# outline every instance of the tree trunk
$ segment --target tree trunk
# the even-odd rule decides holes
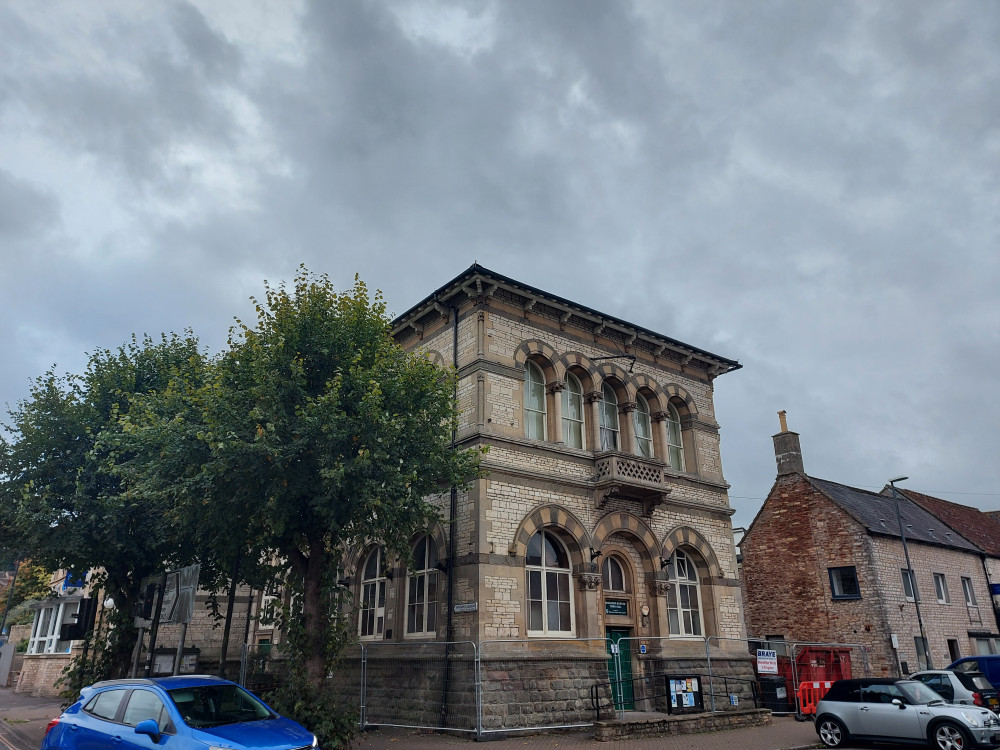
[[[320,689],[327,673],[326,656],[326,646],[329,635],[329,623],[328,608],[324,606],[323,583],[328,556],[322,543],[310,543],[310,554],[304,565],[302,610],[304,630],[303,639],[304,665],[308,681],[316,689]]]

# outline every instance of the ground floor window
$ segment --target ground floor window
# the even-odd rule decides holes
[[[526,560],[527,592],[528,596],[528,633],[541,635],[571,634],[573,629],[572,610],[572,590],[570,584],[570,569],[568,553],[555,536],[545,531],[539,531],[529,541]]]
[[[40,606],[36,612],[28,647],[28,654],[59,653],[69,653],[73,641],[65,641],[59,639],[62,626],[76,624],[73,615],[77,614],[79,606],[79,601],[56,601]]]
[[[667,566],[668,577],[671,583],[668,595],[668,610],[669,628],[671,636],[694,637],[703,635],[700,590],[697,569],[693,560],[679,549],[671,556]]]

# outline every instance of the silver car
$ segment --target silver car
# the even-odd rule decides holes
[[[909,679],[917,680],[927,685],[950,703],[980,706],[996,712],[1000,709],[1000,694],[982,673],[970,671],[934,670],[926,670],[909,675]]]
[[[838,748],[850,739],[871,741],[926,742],[938,750],[967,750],[974,747],[989,748],[1000,745],[1000,718],[989,710],[974,706],[960,706],[946,703],[940,695],[919,681],[884,678],[837,680],[816,706],[816,729],[820,739],[827,747]]]

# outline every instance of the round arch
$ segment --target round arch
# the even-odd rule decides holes
[[[558,354],[552,346],[540,339],[535,338],[523,341],[514,352],[514,360],[519,369],[523,371],[529,359],[540,365],[548,382],[562,379],[562,369],[557,369]]]
[[[717,557],[712,548],[705,538],[693,528],[686,526],[680,526],[675,528],[665,536],[662,545],[662,556],[668,559],[678,547],[689,547],[695,550],[700,554],[708,568],[709,578],[723,578],[723,572]]]
[[[698,410],[694,400],[688,392],[679,385],[671,383],[665,386],[662,391],[668,401],[678,401],[682,402],[688,414],[694,417],[698,417]],[[664,403],[663,408],[666,408]]]
[[[593,546],[597,549],[601,549],[606,541],[612,534],[620,532],[627,534],[636,540],[640,551],[650,564],[649,570],[656,570],[652,563],[656,558],[659,546],[653,533],[647,524],[633,514],[622,511],[614,511],[602,517],[598,522],[592,534]]]
[[[435,366],[441,368],[447,367],[443,356],[439,351],[427,349],[422,351],[423,355]]]
[[[586,392],[595,390],[600,387],[599,377],[597,377],[597,366],[591,359],[579,352],[567,352],[558,357],[556,364],[561,378],[565,379],[565,374],[570,371],[574,372]]]
[[[562,530],[577,543],[578,550],[569,549],[571,556],[580,556],[580,550],[592,547],[591,536],[577,516],[567,509],[559,505],[549,504],[537,508],[527,515],[520,524],[508,549],[508,555],[526,557],[528,543],[533,535],[542,528],[556,527]],[[577,562],[583,562],[582,558],[578,558]]]
[[[636,388],[632,377],[619,367],[609,362],[604,362],[596,368],[597,382],[598,387],[606,379],[612,379],[619,382],[626,395],[626,398],[622,398],[619,392],[619,402],[635,402]]]

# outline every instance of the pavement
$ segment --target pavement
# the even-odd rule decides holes
[[[594,741],[592,730],[543,734],[512,733],[503,738],[493,739],[483,743],[489,750],[571,750],[578,748],[593,750],[741,750],[803,750],[820,746],[812,722],[799,722],[790,717],[774,717],[772,726],[734,729],[717,732],[601,742]],[[0,688],[0,750],[38,750],[48,722],[61,713],[62,704],[58,699],[39,698],[14,693],[12,688]],[[363,732],[352,745],[359,750],[435,750],[442,747],[472,747],[473,738],[427,731],[390,728],[380,728]]]

